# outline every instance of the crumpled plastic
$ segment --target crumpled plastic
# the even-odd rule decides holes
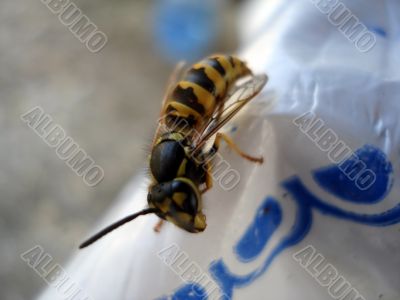
[[[91,246],[75,254],[65,271],[82,291],[79,295],[88,295],[93,299],[311,299],[375,299],[400,300],[400,243],[399,141],[400,47],[399,36],[400,4],[395,1],[341,1],[376,36],[376,44],[368,52],[360,52],[316,6],[319,1],[283,1],[252,1],[243,13],[241,27],[243,50],[239,53],[256,73],[268,73],[269,81],[262,93],[243,111],[225,129],[246,152],[264,157],[264,164],[258,165],[244,160],[225,147],[221,147],[221,155],[240,176],[239,185],[228,191],[224,190],[218,178],[203,200],[208,226],[202,234],[190,234],[171,224],[164,224],[159,235],[152,230],[158,219],[154,216],[142,217],[114,231]],[[147,179],[139,175],[127,186],[114,206],[94,231],[128,214],[142,209],[146,204]],[[49,287],[38,299],[64,299],[56,287]],[[341,161],[336,161],[340,149],[351,149]]]

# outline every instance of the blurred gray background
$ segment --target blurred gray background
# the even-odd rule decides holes
[[[147,155],[145,149],[151,140],[168,76],[174,65],[171,59],[165,59],[159,47],[155,46],[152,28],[154,21],[154,1],[123,0],[115,1],[95,0],[73,1],[108,37],[108,42],[103,50],[95,54],[90,52],[76,38],[40,0],[7,0],[0,3],[0,134],[0,185],[1,191],[0,214],[0,300],[33,299],[47,284],[20,258],[20,254],[36,245],[40,245],[58,262],[65,263],[69,256],[96,221],[113,204],[113,200],[131,177],[144,170]],[[97,187],[88,187],[56,154],[34,131],[21,121],[20,116],[35,106],[41,106],[105,171],[105,179]],[[223,2],[218,12],[218,24],[217,39],[211,40],[207,52],[233,52],[236,45],[235,25],[237,6],[230,2]]]
[[[2,0],[0,5],[0,192],[0,300],[34,299],[47,285],[20,257],[21,253],[39,244],[55,261],[65,267],[69,257],[96,222],[114,205],[114,200],[133,176],[144,171],[148,153],[166,84],[176,60],[206,55],[215,52],[234,52],[237,46],[236,35],[237,14],[240,9],[240,0],[112,0],[46,0],[51,1],[72,1],[108,36],[108,43],[100,53],[91,53],[44,4],[45,0]],[[20,119],[21,115],[38,105],[58,123],[105,171],[105,178],[98,186],[90,187],[66,165],[46,143]],[[160,4],[175,1],[206,4],[214,3],[214,16],[210,15],[209,22],[201,23],[202,13],[192,15],[187,19],[187,10],[164,19],[155,14]],[[160,36],[154,35],[154,28],[168,21],[171,26],[164,31],[172,35],[164,41],[164,47],[160,45]],[[182,51],[177,51],[179,43],[185,37],[189,41]],[[180,16],[190,23],[187,28],[179,20]],[[173,30],[182,32],[182,37],[173,34]]]

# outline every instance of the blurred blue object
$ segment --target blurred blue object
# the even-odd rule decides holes
[[[216,38],[218,21],[218,2],[209,0],[159,0],[155,5],[153,17],[154,19],[154,32],[155,44],[157,48],[166,59],[174,62],[182,60],[191,61],[199,58],[207,54]]]

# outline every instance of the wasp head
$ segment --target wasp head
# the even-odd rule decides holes
[[[197,187],[190,179],[181,177],[182,178],[176,178],[171,181],[162,183],[158,183],[150,187],[148,195],[148,200],[149,206],[158,210],[157,215],[162,218],[173,223],[179,227],[191,233],[203,232],[206,227],[205,216],[201,210],[201,197]]]

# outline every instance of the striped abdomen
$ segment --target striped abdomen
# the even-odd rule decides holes
[[[185,74],[182,80],[178,82],[170,95],[166,106],[167,122],[171,124],[185,123],[196,129],[201,127],[213,114],[217,106],[225,97],[227,91],[232,83],[239,78],[246,75],[251,74],[251,72],[242,60],[234,56],[220,55],[216,55],[207,58],[193,65]]]

